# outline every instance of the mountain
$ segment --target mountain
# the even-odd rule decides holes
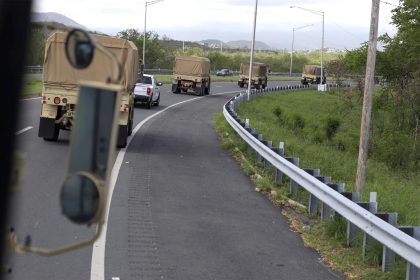
[[[61,14],[57,13],[50,12],[46,13],[41,13],[33,12],[31,15],[31,21],[36,23],[37,22],[54,22],[62,24],[66,26],[83,29],[84,30],[88,30],[88,28],[65,16]]]
[[[252,44],[252,42],[251,41],[243,40],[239,40],[237,41],[230,41],[225,44],[227,44],[233,48],[246,49],[250,49]],[[271,50],[272,48],[270,46],[263,42],[259,41],[255,41],[255,47],[254,45],[255,50]]]

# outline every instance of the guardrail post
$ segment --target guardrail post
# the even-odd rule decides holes
[[[266,170],[269,169],[270,163],[268,163],[266,159],[263,159],[264,169],[264,171],[268,171]],[[269,148],[272,149],[272,141],[262,141],[264,144],[265,145]]]
[[[308,205],[309,213],[311,214],[315,214],[317,211],[317,206],[318,198],[314,195],[311,192],[309,195],[309,207]],[[329,176],[315,176],[318,180],[326,184],[329,183],[331,183],[331,177]]]
[[[371,251],[372,244],[375,240],[374,238],[365,232],[364,231],[363,242],[363,259],[365,259],[369,251],[370,249]],[[377,213],[377,208],[378,204],[375,200],[375,202],[362,202],[356,203],[360,206],[372,213],[375,214]]]
[[[256,163],[260,163],[262,159],[261,155],[256,151],[255,154],[255,159]],[[257,138],[260,142],[261,140],[262,142],[263,136],[262,134],[258,134]]]
[[[347,221],[347,246],[352,247],[355,245],[355,239],[358,229],[356,226],[349,221]],[[342,195],[347,198],[356,203],[358,202],[360,197],[360,193],[358,192],[343,192]]]
[[[392,266],[395,262],[396,253],[391,250],[384,244],[383,243],[382,264],[382,272],[386,272],[389,271]],[[398,215],[395,211],[391,213],[377,213],[376,216],[390,224],[394,226],[395,227],[397,227],[397,219]]]
[[[296,195],[298,190],[298,185],[295,181],[291,180],[290,183],[290,193],[294,195]],[[286,157],[285,159],[287,160],[296,166],[299,167],[299,158],[297,157]]]
[[[310,193],[309,194],[309,199],[308,208],[308,212],[311,214],[316,213],[317,209],[317,199],[315,196]],[[305,168],[304,171],[315,177],[319,177],[320,175],[320,169],[313,169]]]
[[[407,262],[406,275],[406,280],[416,280],[420,279],[420,268],[416,267],[416,266],[409,262]],[[406,226],[402,227],[399,227],[399,229],[408,235],[418,240],[420,240],[420,227],[415,227]]]
[[[321,221],[323,221],[329,218],[334,215],[336,214],[334,213],[333,215],[331,212],[331,208],[326,204],[322,202],[321,207]],[[340,193],[344,192],[345,187],[345,183],[338,183],[334,184],[328,183],[326,184],[332,189]]]
[[[275,184],[279,185],[280,184],[282,183],[283,173],[279,170],[276,167],[275,172]],[[282,157],[284,157],[285,152],[284,143],[285,142],[281,142],[279,143],[278,154]]]

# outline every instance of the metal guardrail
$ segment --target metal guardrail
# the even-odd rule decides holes
[[[403,230],[393,226],[346,197],[318,179],[292,163],[277,153],[260,139],[250,133],[250,129],[245,122],[240,119],[235,110],[241,103],[247,99],[247,92],[242,92],[230,100],[223,108],[223,113],[226,119],[231,126],[246,143],[268,162],[278,170],[318,199],[324,204],[328,206],[338,213],[347,220],[362,230],[368,235],[380,242],[397,254],[409,262],[407,272],[414,269],[415,273],[410,277],[406,279],[418,279],[418,268],[420,268],[420,242],[414,238],[403,232]],[[274,89],[254,90],[250,95],[252,99],[260,93],[275,91],[281,91],[309,87],[300,85],[298,86],[278,87]],[[414,274],[417,278],[412,278]]]

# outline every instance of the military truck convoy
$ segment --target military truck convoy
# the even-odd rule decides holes
[[[321,82],[321,66],[315,65],[304,65],[303,67],[301,81],[302,84],[305,85],[309,83],[314,84],[320,84]],[[326,84],[325,70],[324,68],[323,79],[322,84]]]
[[[108,82],[115,70],[112,61],[102,52],[96,52],[92,62],[88,68],[81,70],[73,68],[69,63],[65,56],[65,43],[67,32],[56,32],[48,38],[45,49],[41,112],[38,136],[43,138],[48,141],[57,141],[60,130],[71,130],[74,122],[74,118],[77,113],[77,103],[79,87],[78,81]],[[119,124],[117,143],[118,148],[127,146],[127,137],[132,134],[133,125],[134,103],[133,92],[139,73],[139,63],[137,47],[130,41],[113,37],[97,35],[93,35],[96,40],[105,47],[116,55],[117,59],[121,62],[122,79],[120,80],[121,90],[121,94]]]
[[[207,58],[195,56],[177,56],[175,60],[173,71],[172,92],[175,93],[186,92],[190,90],[194,91],[196,95],[202,96],[210,93],[211,80],[210,75],[210,60]]]
[[[262,88],[264,89],[267,85],[267,76],[268,68],[266,64],[257,62],[253,62],[251,73],[251,87],[257,89]],[[238,83],[239,87],[243,88],[246,85],[248,85],[249,75],[249,68],[250,64],[248,63],[241,63],[240,70],[240,75]]]

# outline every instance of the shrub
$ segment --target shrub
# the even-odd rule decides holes
[[[283,124],[284,122],[284,113],[282,109],[278,106],[276,106],[273,111],[273,113],[277,119],[278,119],[279,123]]]
[[[305,122],[304,118],[300,115],[298,114],[294,114],[292,117],[292,126],[294,130],[298,130],[301,131],[305,126]]]
[[[327,138],[330,142],[337,131],[340,126],[340,121],[337,117],[329,116],[325,119],[325,123],[324,126],[326,138]]]

